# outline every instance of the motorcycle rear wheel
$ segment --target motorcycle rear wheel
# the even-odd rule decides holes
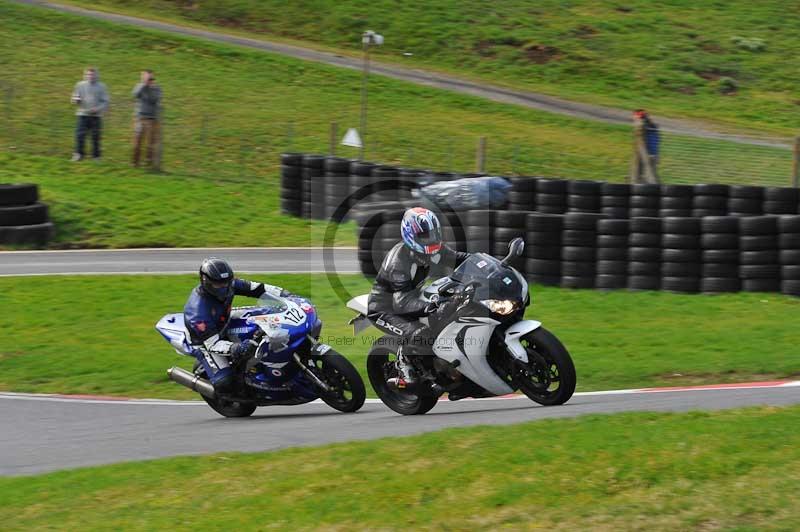
[[[224,417],[235,418],[248,417],[253,414],[257,407],[256,403],[246,402],[232,401],[220,398],[212,399],[202,396],[204,400],[211,408]],[[205,379],[209,378],[199,362],[195,362],[193,370],[195,374]]]
[[[389,336],[385,336],[374,343],[368,354],[367,361],[367,371],[370,382],[376,393],[384,404],[397,413],[404,415],[419,415],[427,413],[437,404],[438,397],[431,395],[419,395],[408,392],[392,389],[386,382],[388,378],[396,375],[394,364],[397,348]]]
[[[515,382],[523,393],[536,403],[546,406],[552,406],[564,404],[572,397],[576,386],[576,373],[574,364],[567,350],[557,338],[542,326],[522,338],[523,345],[528,353],[529,363],[525,365],[519,364],[515,375]],[[544,365],[538,362],[543,359]]]

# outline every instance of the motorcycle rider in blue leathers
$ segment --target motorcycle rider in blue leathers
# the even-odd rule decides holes
[[[257,340],[251,339],[245,342],[230,342],[226,336],[234,295],[240,295],[257,298],[265,293],[285,297],[290,293],[277,286],[235,278],[232,268],[225,260],[212,257],[204,260],[199,269],[200,283],[191,293],[184,309],[184,320],[192,345],[202,353],[200,361],[216,391],[225,393],[230,391],[235,382],[234,373],[229,364],[238,358],[254,352],[258,344]]]
[[[375,279],[368,301],[368,317],[377,328],[400,341],[401,348],[397,355],[396,365],[398,376],[388,379],[387,383],[398,388],[405,388],[414,384],[417,379],[412,365],[407,355],[428,354],[432,348],[433,334],[428,326],[420,322],[420,318],[433,312],[432,306],[421,299],[420,288],[427,278],[433,264],[446,264],[450,266],[457,266],[469,257],[469,253],[456,251],[443,244],[441,225],[435,213],[425,208],[417,207],[405,211],[401,224],[401,241],[388,252]]]

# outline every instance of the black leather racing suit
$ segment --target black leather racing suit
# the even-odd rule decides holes
[[[455,267],[468,258],[470,254],[455,251],[445,245],[437,255],[431,256],[414,253],[401,242],[391,249],[384,259],[376,278],[368,300],[368,317],[379,329],[388,334],[401,337],[407,342],[411,340],[422,342],[429,340],[427,327],[418,320],[425,315],[426,303],[420,299],[420,287],[428,277],[433,262]]]

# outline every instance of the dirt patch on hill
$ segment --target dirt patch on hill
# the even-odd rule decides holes
[[[545,64],[563,57],[563,53],[556,47],[536,44],[525,47],[524,52],[524,56],[530,61],[536,64]]]

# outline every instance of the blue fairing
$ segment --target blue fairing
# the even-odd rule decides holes
[[[229,341],[240,342],[249,339],[263,326],[267,332],[278,329],[285,329],[289,335],[288,347],[272,352],[269,348],[269,341],[261,342],[257,355],[261,362],[252,367],[245,376],[245,381],[265,401],[283,401],[297,399],[315,400],[319,396],[294,360],[293,355],[307,341],[309,334],[318,338],[322,325],[312,304],[305,298],[293,296],[285,298],[275,298],[280,305],[264,305],[264,301],[259,300],[259,306],[234,309],[226,331]],[[156,325],[156,330],[181,354],[195,357],[202,362],[202,354],[190,344],[182,313],[165,315]]]

